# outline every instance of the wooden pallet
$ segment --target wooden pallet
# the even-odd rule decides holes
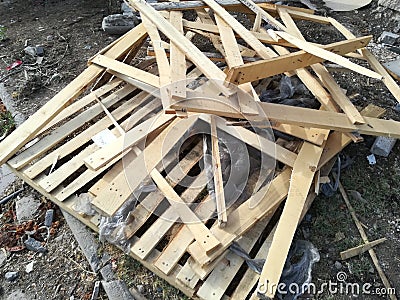
[[[99,231],[100,219],[115,215],[142,185],[152,180],[158,189],[140,197],[138,203],[130,213],[124,236],[132,241],[129,254],[149,269],[191,297],[205,299],[256,299],[256,286],[263,288],[265,280],[278,283],[297,226],[318,193],[321,177],[329,174],[329,163],[347,144],[360,139],[358,133],[400,137],[400,122],[378,119],[384,112],[371,104],[361,111],[356,109],[322,63],[327,60],[366,76],[381,79],[396,99],[400,100],[399,86],[365,47],[371,37],[357,38],[334,19],[314,15],[312,11],[263,3],[257,5],[250,0],[233,1],[229,0],[177,1],[150,5],[142,1],[130,0],[130,5],[140,12],[143,22],[89,60],[88,68],[0,144],[0,163],[7,163],[20,178],[94,230]],[[257,190],[252,196],[225,209],[226,202],[221,170],[218,137],[222,133],[243,141],[251,149],[262,152],[278,161],[272,183]],[[268,84],[268,77],[277,74],[297,76],[321,104],[320,110],[260,102],[259,95]],[[206,193],[204,179],[207,174],[198,166],[203,157],[203,141],[195,137],[188,138],[179,150],[174,146],[184,140],[188,131],[200,123],[209,126],[213,135],[212,140],[215,198]],[[305,41],[294,20],[303,20],[335,26],[347,39],[328,45],[313,44]],[[228,249],[235,241],[246,251],[256,257],[267,259],[261,276],[249,269],[243,260]],[[295,138],[294,142],[268,140],[245,127],[250,123],[255,126],[272,128]],[[91,195],[96,214],[92,217],[81,214],[73,208],[83,192]],[[207,37],[220,54],[203,53],[191,40],[196,33]],[[135,65],[130,64],[148,36],[152,44],[147,54],[156,56]],[[227,10],[240,11],[255,23],[252,31],[245,28]],[[91,138],[105,132],[113,138],[101,146]],[[184,20],[181,10],[192,9],[197,13],[197,21]],[[368,61],[374,71],[349,61],[344,55]],[[265,31],[260,25],[263,20],[276,29]],[[179,162],[168,156],[170,152],[179,156]],[[211,93],[213,100],[204,99],[204,93]],[[200,84],[192,88],[187,84],[195,81]],[[274,297],[274,292],[266,292],[265,297]],[[215,61],[222,62],[225,70],[216,65]],[[179,183],[190,180],[188,188]],[[195,179],[187,179],[194,173],[199,173]],[[214,13],[214,20],[210,14],[209,7]],[[160,33],[167,38],[162,41]]]

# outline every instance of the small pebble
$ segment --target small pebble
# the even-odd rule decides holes
[[[338,261],[336,261],[335,264],[334,263],[336,269],[339,270],[342,268],[342,264]]]
[[[16,280],[18,278],[19,274],[18,272],[7,272],[5,275],[5,279],[10,282],[12,282]]]

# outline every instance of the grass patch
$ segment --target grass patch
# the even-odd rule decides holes
[[[5,112],[0,113],[0,137],[12,131],[15,127],[15,122],[10,112],[7,111]]]

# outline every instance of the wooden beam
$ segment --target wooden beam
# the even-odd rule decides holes
[[[272,241],[271,247],[266,258],[260,277],[257,291],[273,300],[280,279],[293,237],[301,216],[302,211],[309,193],[320,158],[322,154],[323,148],[305,142],[300,150],[291,175],[290,184],[288,195],[282,214],[278,222],[277,228]]]
[[[175,115],[157,114],[157,115],[143,122],[132,129],[122,136],[118,137],[114,142],[105,146],[83,160],[87,167],[93,170],[99,169],[121,154],[126,153],[131,149],[131,147],[137,144],[148,136],[148,134],[167,123],[174,119]]]
[[[189,229],[197,241],[201,246],[204,249],[205,253],[209,253],[216,248],[221,244],[218,240],[203,223],[197,216],[187,205],[168,183],[165,179],[157,170],[153,170],[150,174],[159,189],[164,195],[174,210],[179,216],[181,220]]]
[[[265,78],[302,68],[324,61],[324,59],[302,50],[285,55],[255,62],[245,64],[241,66],[234,67],[230,69],[227,77],[227,81],[237,84],[243,84],[243,83],[256,81]],[[366,46],[373,36],[364,37],[347,41],[343,41],[321,46],[321,48],[338,54],[345,54]]]
[[[219,227],[225,227],[227,220],[226,204],[225,202],[224,187],[222,174],[221,165],[218,136],[217,128],[214,115],[211,115],[210,118],[211,136],[213,164],[214,183],[215,197],[216,202],[218,223]]]
[[[382,65],[376,58],[368,49],[365,48],[360,51],[364,58],[368,61],[372,68],[382,76],[383,76],[383,81],[386,86],[392,94],[397,100],[400,104],[400,88],[399,86]],[[333,18],[329,18],[331,24],[339,30],[347,39],[351,39],[355,37],[350,31],[337,21]]]
[[[357,133],[378,136],[384,136],[400,138],[400,123],[393,120],[384,120],[368,117],[364,117],[366,124],[358,125],[352,124],[345,114],[327,111],[321,111],[312,109],[288,106],[278,104],[264,103],[259,103],[260,106],[270,121],[275,121],[284,124],[292,124],[307,127],[335,130],[343,132],[359,132]],[[222,116],[236,118],[243,118],[243,115],[239,113],[233,104],[229,105],[216,101],[211,102],[206,99],[188,99],[176,105],[178,108],[193,112],[210,113]],[[262,122],[263,116],[254,116],[248,115],[247,118],[252,121],[258,121]]]
[[[157,88],[160,87],[160,78],[157,76],[142,70],[126,64],[113,59],[111,59],[103,55],[99,55],[93,58],[92,63],[100,66],[120,73],[125,75],[136,79],[153,86]]]
[[[384,238],[383,238],[370,242],[368,242],[363,244],[349,249],[344,251],[341,251],[340,254],[342,260],[345,260],[361,254],[386,241],[388,239]]]
[[[193,62],[203,73],[208,78],[219,88],[224,95],[229,96],[233,94],[231,90],[224,86],[224,82],[226,77],[225,73],[221,70],[210,60],[178,30],[168,21],[163,18],[155,9],[145,2],[137,0],[129,0],[130,5],[135,9],[139,10],[139,11],[153,22],[158,28],[161,31],[183,52],[186,54],[187,58]]]
[[[124,171],[117,175],[109,185],[110,189],[107,189],[93,200],[93,205],[102,212],[107,215],[112,216],[140,185],[149,174],[149,172],[157,166],[168,152],[175,146],[190,127],[197,121],[197,117],[190,117],[186,119],[175,119],[149,144],[137,158],[125,166]],[[129,180],[126,175],[126,174],[129,174]]]
[[[285,32],[279,31],[275,33],[280,36],[289,42],[296,45],[299,48],[304,50],[309,53],[342,66],[350,69],[360,74],[373,78],[378,79],[382,79],[382,76],[379,74],[354,63],[347,59],[341,56],[320,48],[310,43],[306,42],[291,35]]]

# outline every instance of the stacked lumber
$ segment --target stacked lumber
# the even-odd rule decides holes
[[[382,80],[396,99],[400,101],[400,88],[366,47],[372,36],[356,37],[334,19],[316,15],[311,10],[243,0],[174,1],[151,4],[138,0],[128,0],[131,7],[139,12],[143,22],[91,58],[86,69],[74,80],[18,128],[0,144],[0,164],[7,163],[17,175],[41,193],[98,232],[101,218],[113,217],[131,200],[133,192],[142,191],[135,206],[130,209],[123,236],[130,241],[129,254],[149,269],[191,297],[206,299],[255,299],[260,296],[274,298],[276,286],[279,282],[296,228],[318,193],[321,182],[329,173],[334,158],[347,145],[362,138],[359,134],[400,137],[400,122],[378,119],[385,111],[370,104],[359,112],[323,64],[328,61],[366,77]],[[221,136],[229,136],[279,163],[271,165],[274,176],[266,176],[263,183],[255,188],[248,198],[232,202],[228,198],[224,182]],[[272,77],[281,74],[299,79],[319,103],[319,110],[260,101],[260,97]],[[298,20],[334,26],[345,38],[341,41],[325,45],[307,42],[296,24]],[[203,169],[193,178],[193,170],[198,170],[203,159],[205,143],[197,134],[188,134],[205,126],[211,136],[212,174],[212,190],[207,183],[207,174]],[[266,259],[261,275],[249,269],[242,258],[228,249],[235,242],[254,257]],[[95,214],[84,214],[73,209],[82,194],[90,195]],[[196,44],[196,36],[205,37],[218,52],[202,52]],[[283,134],[291,140],[267,138],[272,129]],[[246,18],[247,28],[233,16],[232,11]],[[136,57],[144,44],[147,48],[148,58]],[[143,185],[154,184],[155,189],[143,193]],[[372,69],[361,66],[360,60],[368,62]],[[250,150],[253,160],[261,156]],[[190,176],[189,184],[181,183]]]

